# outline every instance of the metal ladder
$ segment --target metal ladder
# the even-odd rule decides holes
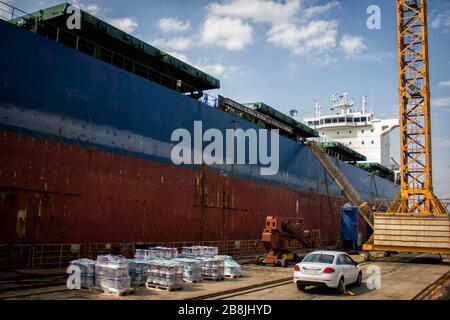
[[[345,176],[340,169],[335,163],[326,153],[319,144],[313,141],[308,141],[307,144],[315,156],[321,163],[337,184],[344,193],[350,202],[358,208],[358,212],[367,223],[372,229],[374,228],[370,218],[372,211],[369,205],[362,198],[358,192],[351,184]]]

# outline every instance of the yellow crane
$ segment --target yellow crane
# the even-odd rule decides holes
[[[432,155],[430,109],[429,64],[428,55],[427,0],[396,0],[397,11],[399,75],[400,120],[400,182],[400,192],[396,198],[388,207],[386,212],[374,214],[374,235],[364,247],[365,250],[371,250],[450,253],[450,223],[448,211],[433,193],[432,172]]]

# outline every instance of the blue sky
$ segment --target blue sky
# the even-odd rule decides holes
[[[189,1],[177,0],[75,0],[71,2],[92,13],[188,62],[220,79],[222,87],[217,93],[241,102],[263,101],[285,112],[294,108],[299,111],[299,119],[312,114],[315,99],[321,100],[323,110],[328,110],[332,94],[348,91],[357,103],[362,95],[367,95],[374,112],[381,117],[398,114],[397,50],[395,0],[219,0],[213,1],[193,0]],[[440,198],[450,198],[450,137],[449,133],[450,113],[450,1],[428,1],[432,108],[433,160],[435,191]],[[56,4],[62,1],[6,0],[27,13]],[[366,21],[369,16],[366,12],[369,5],[378,5],[381,9],[381,30],[369,30],[366,26]],[[399,159],[398,129],[392,136],[392,156]]]

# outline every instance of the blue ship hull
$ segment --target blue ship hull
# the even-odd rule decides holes
[[[203,129],[216,128],[224,133],[229,128],[258,129],[256,125],[137,76],[6,22],[0,21],[0,93],[1,159],[0,191],[9,201],[3,201],[0,207],[4,213],[1,217],[2,243],[145,241],[176,241],[242,239],[258,239],[267,215],[302,217],[307,228],[320,229],[323,237],[335,242],[339,237],[340,206],[346,202],[342,192],[307,146],[280,136],[280,162],[278,175],[260,176],[260,165],[174,165],[171,160],[172,132],[181,127],[193,133],[194,121],[202,121]],[[347,178],[367,202],[374,203],[378,199],[393,199],[399,188],[390,181],[336,160]]]

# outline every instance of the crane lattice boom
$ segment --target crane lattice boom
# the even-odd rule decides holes
[[[428,54],[427,13],[426,0],[397,0],[398,37],[399,45],[399,86],[400,108],[400,133],[401,141],[400,148],[401,155],[400,168],[401,190],[399,195],[391,207],[392,213],[409,213],[425,215],[447,214],[446,210],[433,194],[432,179],[431,136],[430,109],[429,71]]]

